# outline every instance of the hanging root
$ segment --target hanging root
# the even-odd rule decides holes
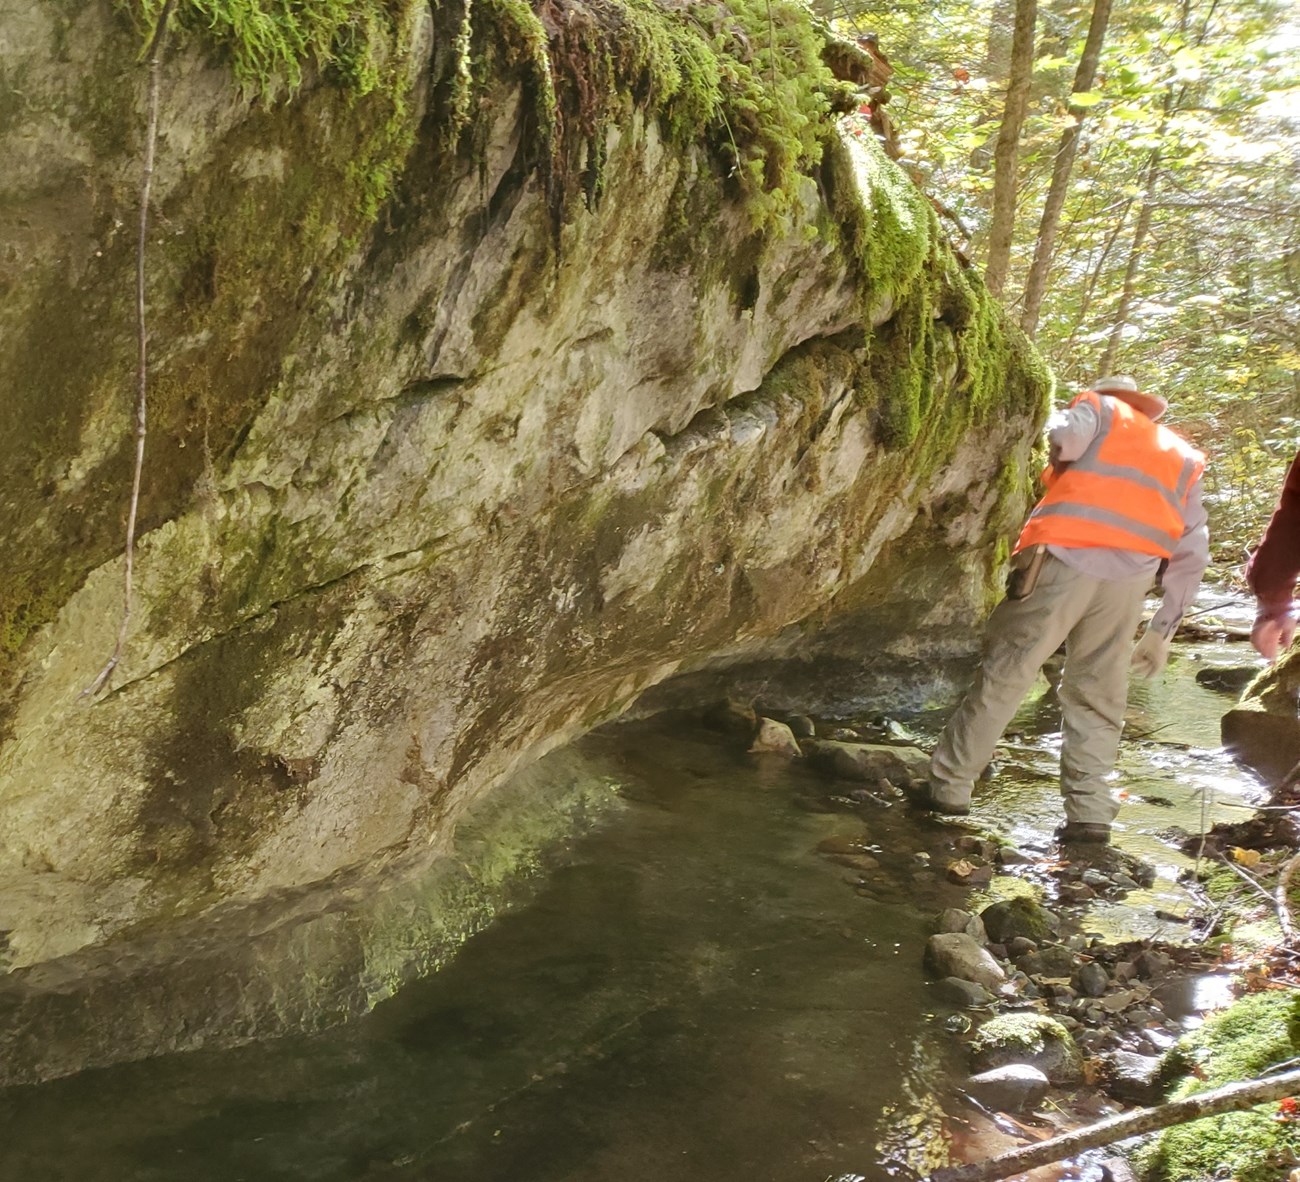
[[[135,455],[126,533],[123,613],[112,654],[91,683],[82,692],[80,697],[94,697],[107,688],[120,661],[129,627],[133,604],[133,572],[135,536],[142,476],[147,419],[148,343],[146,321],[146,291],[145,268],[149,204],[157,135],[162,48],[174,0],[166,0],[160,12],[146,54],[149,71],[146,132],[140,196],[136,261],[137,389],[135,423]]]

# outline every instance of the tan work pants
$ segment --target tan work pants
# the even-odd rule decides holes
[[[968,805],[976,779],[992,758],[997,743],[1046,660],[1065,642],[1066,658],[1059,694],[1064,719],[1060,785],[1068,821],[1109,824],[1118,810],[1105,781],[1116,759],[1126,704],[1129,663],[1145,594],[1151,583],[1148,574],[1125,580],[1107,580],[1085,575],[1048,554],[1035,589],[1025,600],[1005,600],[994,610],[987,627],[984,658],[969,693],[951,717],[933,753],[930,770],[931,794],[939,804]]]

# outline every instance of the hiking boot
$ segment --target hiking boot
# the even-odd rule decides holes
[[[956,804],[941,802],[934,797],[931,785],[927,782],[921,782],[907,792],[909,803],[914,807],[938,814],[954,816],[966,816],[970,814],[970,803]]]
[[[1111,836],[1111,828],[1108,824],[1067,821],[1055,831],[1056,840],[1062,844],[1108,844]]]

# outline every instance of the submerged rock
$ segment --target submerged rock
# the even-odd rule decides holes
[[[936,995],[942,1000],[967,1008],[975,1008],[989,1005],[994,999],[994,995],[977,982],[954,976],[949,976],[936,981],[934,985]]]
[[[759,719],[758,730],[749,748],[749,753],[767,753],[778,754],[790,757],[800,757],[802,753],[799,744],[789,727],[784,724],[769,718]]]
[[[980,863],[976,858],[952,860],[947,866],[946,873],[948,880],[962,886],[979,886],[988,884],[993,878],[994,868],[990,865]]]
[[[1204,666],[1197,671],[1195,678],[1197,683],[1208,688],[1235,696],[1247,687],[1260,673],[1260,667],[1257,663],[1249,665],[1216,665]]]
[[[893,782],[907,782],[916,777],[924,775],[929,763],[929,756],[917,748],[872,744],[843,742],[830,739],[809,739],[802,744],[804,752],[815,767],[838,778],[874,783],[886,780]]]

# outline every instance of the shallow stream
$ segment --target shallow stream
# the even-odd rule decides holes
[[[0,1179],[93,1182],[370,1182],[821,1182],[830,1177],[903,1178],[940,1161],[950,1123],[940,1110],[961,1070],[960,1047],[930,996],[920,957],[935,911],[970,898],[941,874],[957,825],[853,800],[846,788],[778,758],[748,756],[730,740],[682,721],[662,720],[592,735],[578,746],[584,774],[608,786],[611,808],[534,883],[518,907],[471,940],[451,965],[342,1029],[237,1049],[172,1056],[0,1094]],[[1188,910],[1172,831],[1227,815],[1259,790],[1218,751],[1218,717],[1232,700],[1195,684],[1199,664],[1246,662],[1245,646],[1180,645],[1165,680],[1133,690],[1127,739],[1119,779],[1128,796],[1118,842],[1159,867],[1155,886],[1115,904],[1093,904],[1084,927],[1110,935],[1180,935],[1176,916]],[[1056,716],[1047,684],[1020,715],[972,818],[1045,861],[1060,809],[1055,790]],[[881,865],[866,874],[818,855],[817,844],[837,835],[862,841]]]

